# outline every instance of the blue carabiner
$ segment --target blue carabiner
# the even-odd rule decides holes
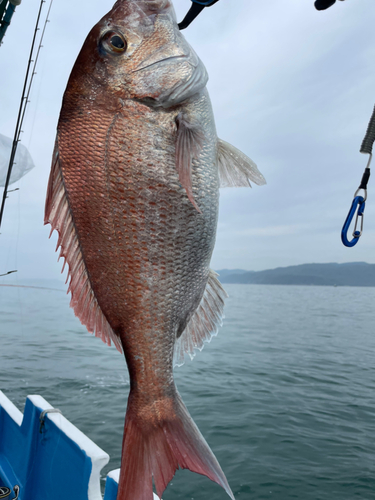
[[[365,205],[365,198],[361,196],[356,196],[354,199],[351,207],[342,229],[341,237],[343,244],[347,247],[352,247],[356,245],[363,231],[363,220]],[[357,210],[358,209],[355,226],[353,233],[353,238],[350,242],[348,239],[347,234],[351,223]],[[358,222],[359,218],[361,218],[361,227],[359,231],[357,230]]]

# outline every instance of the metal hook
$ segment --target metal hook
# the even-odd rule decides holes
[[[61,410],[53,408],[45,410],[40,414],[39,421],[40,419],[40,426],[39,430],[41,434],[42,433],[45,423],[45,416],[50,413],[57,413],[62,414]]]
[[[348,247],[352,247],[356,245],[363,231],[364,216],[365,204],[365,198],[361,196],[356,196],[353,201],[349,212],[342,229],[341,238],[344,245]],[[349,242],[347,234],[349,230],[350,225],[356,213],[357,212],[354,231],[353,232],[353,239]],[[357,229],[359,225],[359,219],[361,219],[360,226],[360,230]]]
[[[359,196],[360,191],[363,190],[364,192],[364,201],[368,200],[367,199],[367,186],[370,176],[370,167],[372,159],[372,153],[370,153],[368,163],[365,169],[364,173],[362,177],[361,183],[354,195],[354,198],[358,196]]]
[[[343,227],[341,237],[343,244],[348,247],[353,247],[358,241],[363,231],[363,224],[365,204],[367,197],[367,186],[370,176],[370,166],[372,158],[372,150],[375,139],[375,106],[367,130],[366,135],[361,145],[360,152],[366,154],[370,154],[367,166],[365,169],[360,185],[354,195],[354,199],[350,210]],[[357,208],[358,208],[352,242],[347,239],[347,234],[350,225],[356,212]],[[361,217],[360,230],[358,230],[359,220]],[[363,190],[363,196],[358,195]]]
[[[10,488],[6,487],[0,487],[0,499],[8,500],[11,493],[11,492]],[[13,489],[14,494],[17,495],[11,500],[18,500],[19,496],[20,488],[18,485],[15,485]]]

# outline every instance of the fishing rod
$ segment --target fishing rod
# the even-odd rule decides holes
[[[49,21],[49,16],[53,1],[51,0],[40,39],[35,58],[35,60],[32,59],[35,49],[37,34],[40,29],[40,21],[43,5],[47,0],[41,0],[35,27],[30,51],[24,83],[20,105],[17,120],[11,152],[4,189],[0,211],[0,229],[1,227],[6,200],[10,191],[8,189],[10,182],[13,166],[15,162],[15,158],[18,145],[22,131],[22,127],[28,103],[34,77],[36,74],[36,68],[47,24]],[[30,71],[32,63],[34,63],[31,74],[30,77]]]
[[[14,13],[17,6],[21,5],[21,0],[0,0],[0,46],[2,41],[9,26]]]

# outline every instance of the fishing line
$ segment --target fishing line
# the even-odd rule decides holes
[[[8,189],[15,158],[18,142],[20,142],[20,136],[22,132],[22,127],[28,103],[34,77],[36,74],[36,68],[38,61],[47,24],[49,21],[49,17],[53,1],[51,0],[44,24],[35,58],[35,60],[32,59],[34,53],[36,41],[40,23],[42,9],[47,0],[41,0],[33,36],[27,68],[22,94],[17,121],[9,164],[7,173],[6,182],[4,187],[3,196],[0,213],[0,228],[2,222],[6,199],[8,198],[8,194],[19,189],[10,190]],[[16,239],[16,248],[15,252],[16,258],[15,268],[17,268],[17,253],[20,230],[20,195],[18,198],[18,229]],[[7,276],[7,275],[18,271],[12,271],[9,273],[2,274],[1,276]],[[29,78],[31,66],[33,62],[32,73],[30,78]],[[10,247],[9,249],[8,259],[9,261]]]
[[[28,139],[27,148],[29,151],[33,140],[34,130],[35,126],[36,118],[38,114],[38,109],[40,100],[40,96],[43,85],[43,77],[45,73],[45,60],[44,58],[42,68],[40,74],[39,82],[37,86],[36,98],[32,96],[30,97],[34,100],[35,98],[35,105],[32,110],[34,110],[32,114],[29,135]],[[35,84],[34,86],[34,92],[35,90]]]
[[[5,203],[7,196],[10,179],[15,157],[16,152],[21,132],[22,122],[24,114],[24,109],[27,105],[26,92],[27,85],[29,80],[29,75],[32,62],[32,58],[34,51],[35,44],[37,33],[39,30],[39,25],[41,13],[45,0],[41,0],[32,42],[30,52],[22,94],[18,115],[12,147],[5,185],[0,213],[0,228],[1,226]]]
[[[17,225],[17,232],[15,250],[16,248],[15,255],[15,267],[18,268],[18,256],[19,240],[21,229],[21,192],[22,192],[19,188],[18,191],[17,216],[18,216]],[[21,178],[20,186],[22,186],[22,180]]]
[[[50,11],[54,0],[51,0],[39,43],[36,53],[35,60],[32,59],[34,53],[38,31],[40,30],[40,21],[43,5],[47,0],[41,0],[35,27],[27,67],[22,94],[17,120],[12,147],[5,185],[0,212],[0,228],[2,222],[5,204],[8,192],[8,188],[14,163],[17,147],[19,142],[26,110],[29,102],[30,91],[36,71],[35,71],[41,48],[43,47],[42,43],[49,17]],[[30,75],[31,66],[34,61],[31,76]]]
[[[41,49],[43,46],[42,44],[47,24],[49,21],[49,16],[53,2],[53,0],[51,0],[43,28],[38,47],[34,62],[34,63],[30,80],[25,101],[25,105],[23,111],[21,126],[25,116],[27,105],[30,101],[29,99],[32,85],[34,78],[35,75],[37,74],[35,70],[37,65]],[[42,4],[46,2],[46,0],[41,0]]]
[[[16,271],[18,270],[14,270],[12,271],[8,271],[8,272],[4,274],[0,274],[0,277],[6,276],[10,274],[18,272]],[[0,288],[2,286],[13,286],[11,285],[6,285],[0,284]]]
[[[31,90],[41,49],[43,46],[42,44],[53,2],[53,0],[51,0],[43,28],[34,60],[32,59],[35,49],[37,35],[40,30],[40,22],[43,5],[47,0],[41,0],[33,36],[27,68],[22,93],[12,147],[7,174],[0,211],[0,228],[2,221],[4,212],[5,202],[9,193],[19,189],[12,190],[8,190],[18,144],[22,131],[22,126],[24,121]],[[14,285],[17,289],[19,301],[19,311],[21,314],[21,323],[23,328],[23,323],[22,304],[20,298],[20,292],[21,288],[27,288],[19,285]],[[26,480],[27,484],[29,480],[36,463],[35,457]],[[52,461],[55,458],[56,452],[61,440],[61,432],[59,432],[58,439],[54,452]],[[7,276],[18,271],[9,271],[1,276]],[[35,442],[35,452],[39,443]],[[18,229],[17,240],[18,245],[19,230]],[[32,62],[33,64],[31,74],[30,73]],[[20,209],[20,197],[19,199],[19,211]],[[32,287],[35,288],[43,288],[41,287]]]
[[[45,287],[28,285],[24,285],[4,284],[0,284],[0,287],[19,288],[32,289],[45,290],[61,292],[65,293],[65,290],[60,289],[56,288]],[[12,273],[17,271],[10,271],[4,275],[0,275],[0,276],[4,276]]]

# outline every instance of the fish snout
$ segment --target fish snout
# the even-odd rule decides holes
[[[159,15],[155,31],[161,28],[165,28],[160,30],[163,34],[162,45],[156,48],[133,69],[133,72],[137,72],[155,65],[163,65],[172,61],[179,62],[176,60],[185,61],[194,67],[197,67],[199,60],[194,51],[185,39],[178,29],[176,20],[171,18],[171,13],[168,13]]]
[[[179,30],[173,7],[167,2],[163,11],[156,13],[151,33],[144,37],[143,41],[130,58],[129,72],[127,76],[127,83],[131,89],[131,94],[137,98],[146,102],[152,106],[161,106],[166,108],[177,104],[185,100],[201,90],[206,85],[208,77],[204,66],[194,51]]]

